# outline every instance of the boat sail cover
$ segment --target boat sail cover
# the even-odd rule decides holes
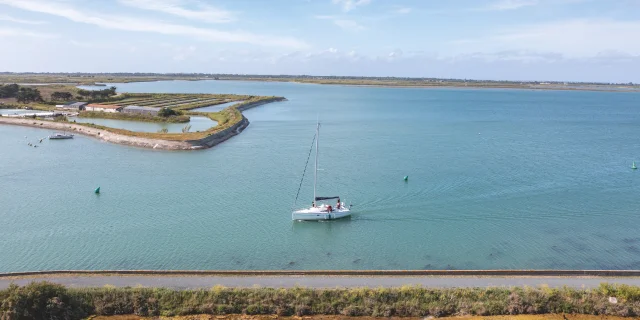
[[[334,196],[330,197],[316,197],[315,200],[318,201],[325,200],[338,199],[341,197],[337,196]]]

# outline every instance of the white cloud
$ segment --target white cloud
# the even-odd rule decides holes
[[[480,53],[464,54],[451,57],[439,57],[443,60],[451,62],[470,60],[480,60],[488,62],[505,61],[514,61],[524,63],[538,63],[536,62],[552,63],[562,61],[565,59],[562,55],[558,54],[543,53],[523,50],[521,51],[507,51],[491,53]]]
[[[335,25],[345,30],[352,31],[361,31],[366,29],[365,27],[361,25],[357,22],[353,20],[344,18],[339,16],[327,15],[319,15],[315,16],[316,19],[331,20]]]
[[[119,15],[107,15],[81,11],[69,6],[63,2],[39,0],[0,0],[0,4],[8,5],[19,9],[59,16],[75,22],[89,24],[108,29],[141,32],[157,33],[166,35],[185,36],[201,40],[215,42],[246,43],[258,45],[300,48],[308,47],[306,43],[296,39],[288,37],[261,35],[240,31],[232,32],[174,24],[151,20],[147,20]]]
[[[59,35],[51,34],[34,32],[29,30],[14,28],[0,28],[0,37],[22,37],[45,38],[57,38]]]
[[[176,54],[173,58],[173,60],[180,61],[184,60],[196,52],[197,48],[194,46],[190,46],[185,48],[181,47],[175,48]]]
[[[6,21],[13,22],[17,23],[24,24],[38,25],[47,23],[48,22],[42,21],[25,20],[16,18],[6,15],[0,14],[0,21]]]
[[[412,8],[406,7],[396,7],[396,9],[392,11],[394,12],[392,13],[399,14],[408,14],[412,12]]]
[[[476,9],[482,11],[502,11],[519,9],[523,7],[532,6],[539,4],[539,0],[498,0],[484,7]]]
[[[317,19],[321,19],[332,20],[340,18],[338,16],[330,15],[316,15],[315,18]]]
[[[122,4],[128,6],[146,10],[161,12],[177,16],[188,19],[201,21],[211,23],[224,23],[231,22],[236,20],[235,16],[232,12],[207,5],[198,1],[176,0],[117,0]],[[185,6],[192,5],[195,9],[190,9]]]
[[[494,33],[490,36],[473,39],[466,39],[450,42],[450,47],[459,52],[484,52],[523,51],[521,50],[540,52],[558,53],[571,58],[579,58],[592,57],[604,52],[618,52],[633,55],[640,55],[640,42],[629,40],[636,38],[640,31],[640,21],[628,21],[576,19],[541,24],[509,27],[509,29]]]
[[[388,57],[391,58],[401,58],[403,54],[402,50],[398,49],[396,49],[388,54]]]
[[[354,31],[361,31],[366,29],[365,27],[352,20],[345,20],[339,19],[333,21],[335,25],[336,25],[345,30]]]
[[[342,7],[343,12],[348,12],[360,6],[366,5],[370,3],[372,1],[370,0],[332,0],[332,4],[333,3]]]

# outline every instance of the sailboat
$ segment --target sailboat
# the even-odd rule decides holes
[[[637,169],[635,162],[636,161],[633,161],[631,169],[635,169],[633,170]]]
[[[311,207],[295,211],[292,212],[292,220],[308,221],[333,220],[347,217],[351,215],[350,206],[348,207],[341,201],[339,196],[317,196],[316,189],[317,191],[318,154],[319,156],[319,136],[320,124],[318,121],[316,129],[315,148],[316,152],[315,155],[314,176],[313,201]],[[327,204],[320,204],[319,201],[326,201],[329,200],[336,200],[335,205]]]

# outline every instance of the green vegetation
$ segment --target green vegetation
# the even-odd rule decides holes
[[[51,94],[51,100],[54,101],[62,101],[67,102],[73,99],[73,94],[69,92],[64,92],[56,91]]]
[[[116,87],[109,87],[111,88],[100,90],[87,90],[79,89],[78,92],[79,95],[86,98],[90,100],[103,99],[105,99],[116,94]]]
[[[10,84],[6,85],[0,85],[0,98],[13,98],[17,96],[19,90],[19,86],[16,84]]]
[[[39,102],[43,101],[43,99],[41,95],[39,90],[34,88],[23,87],[21,88],[20,88],[15,98],[18,103],[24,103]]]
[[[174,114],[169,116],[156,116],[144,114],[139,114],[116,112],[114,113],[106,112],[83,111],[79,113],[78,117],[87,118],[98,118],[107,119],[126,120],[133,121],[156,122],[183,123],[190,121],[190,117],[174,111]]]
[[[37,102],[44,101],[39,90],[34,88],[28,87],[21,87],[16,84],[9,84],[0,86],[0,99],[6,99],[15,98],[16,101],[20,103],[26,103]]]
[[[115,288],[111,287],[78,289],[42,282],[21,287],[14,285],[0,292],[0,319],[79,319],[92,315],[115,315],[132,314],[146,316],[167,316],[201,314],[221,315],[234,314],[291,316],[324,315],[389,317],[412,317],[464,315],[507,315],[557,313],[568,314],[611,315],[630,317],[640,315],[640,287],[604,284],[595,289],[545,288],[470,288],[436,289],[412,287],[367,289],[308,289],[304,288],[278,289],[265,288],[237,289],[215,287],[208,290],[181,290],[141,288]],[[609,303],[609,297],[617,297],[617,303]]]
[[[166,118],[179,115],[183,113],[182,112],[173,110],[173,109],[168,108],[164,107],[158,111],[158,116]]]
[[[23,86],[16,84],[9,84],[5,85],[0,85],[0,105],[4,108],[23,108],[27,107],[42,110],[52,110],[54,105],[58,103],[65,103],[74,100],[93,102],[102,102],[122,100],[128,98],[129,94],[116,95],[116,88],[112,87],[107,89],[95,91],[82,90],[73,86],[63,85],[29,86]]]

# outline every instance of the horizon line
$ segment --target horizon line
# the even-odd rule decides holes
[[[565,80],[497,80],[484,79],[462,78],[415,77],[391,76],[358,76],[352,75],[348,76],[340,75],[321,75],[299,74],[271,74],[229,73],[218,73],[174,72],[82,72],[78,71],[72,72],[20,72],[0,71],[0,75],[98,75],[129,76],[127,75],[140,76],[142,75],[151,76],[223,76],[277,78],[306,78],[329,79],[343,79],[396,80],[432,80],[462,82],[490,82],[513,83],[529,83],[570,84],[587,84],[610,85],[621,85],[640,86],[640,83],[628,82],[581,81]]]

